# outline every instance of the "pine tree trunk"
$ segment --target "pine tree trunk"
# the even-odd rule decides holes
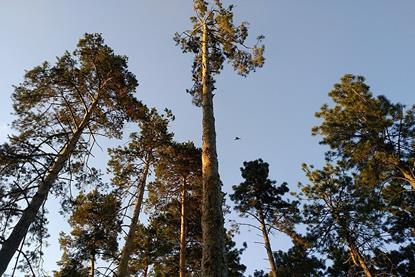
[[[221,183],[218,170],[218,164],[216,148],[216,140],[215,123],[213,107],[213,97],[210,84],[210,78],[208,64],[208,31],[206,23],[203,23],[202,52],[202,108],[203,112],[202,127],[202,169],[203,191],[202,216],[203,244],[202,267],[202,275],[208,277],[224,277],[228,275],[224,252],[224,220],[222,210],[222,206],[223,198],[221,190]]]
[[[93,255],[95,254],[91,255],[90,266],[90,277],[94,277],[95,271],[95,255]]]
[[[30,226],[35,220],[40,207],[44,204],[48,196],[49,191],[58,177],[59,173],[62,169],[74,150],[78,141],[89,122],[91,116],[99,101],[99,96],[93,102],[91,106],[84,116],[83,120],[70,139],[60,151],[55,160],[50,167],[42,181],[39,184],[38,188],[29,205],[23,212],[21,217],[8,238],[4,242],[0,251],[0,276],[2,276],[6,270],[8,265],[18,248],[22,240],[26,235]]]
[[[141,210],[144,194],[146,183],[150,165],[150,161],[147,160],[145,166],[142,177],[141,178],[140,183],[137,189],[138,190],[138,194],[135,205],[131,221],[129,228],[129,231],[125,240],[125,243],[121,253],[120,263],[118,268],[117,277],[125,277],[130,276],[128,269],[128,264],[132,250],[133,244],[135,237],[135,232],[139,221],[139,217]]]
[[[143,277],[147,277],[148,275],[148,269],[149,267],[147,262],[144,269]]]
[[[277,277],[277,269],[273,254],[271,246],[269,239],[268,232],[266,228],[266,226],[264,218],[262,214],[262,212],[260,212],[260,216],[259,217],[261,221],[260,224],[260,226],[264,240],[265,247],[267,252],[268,259],[271,270],[272,277]]]
[[[179,264],[180,272],[180,277],[185,277],[186,271],[185,267],[186,263],[186,179],[184,176],[181,191],[181,218],[180,239],[180,260]]]
[[[406,180],[409,182],[412,187],[412,188],[415,192],[415,177],[409,170],[405,170],[401,169],[401,172],[405,179]]]
[[[351,256],[353,261],[355,265],[362,268],[366,277],[373,277],[373,276],[368,267],[360,252],[354,244],[353,242],[349,241],[349,247]]]

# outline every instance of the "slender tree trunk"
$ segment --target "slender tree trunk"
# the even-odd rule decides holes
[[[94,277],[95,271],[95,255],[93,254],[91,255],[90,266],[90,277]]]
[[[54,183],[57,179],[60,172],[74,150],[78,141],[89,122],[91,116],[99,101],[99,94],[98,97],[94,100],[89,109],[85,114],[81,123],[72,136],[62,149],[61,149],[56,158],[46,173],[45,176],[39,184],[36,192],[27,208],[23,212],[21,217],[13,229],[10,235],[4,242],[0,251],[0,277],[4,274],[10,261],[14,255],[22,240],[28,232],[30,226],[35,220],[40,207],[45,203],[49,192]]]
[[[180,239],[180,265],[179,263],[180,271],[180,277],[185,277],[186,271],[185,267],[186,265],[186,179],[184,176],[181,191],[181,218]]]
[[[144,270],[143,277],[147,277],[148,275],[148,269],[149,267],[148,262],[146,262]]]
[[[224,277],[228,275],[224,252],[224,220],[222,210],[222,206],[223,198],[221,190],[221,183],[218,170],[218,164],[216,148],[216,140],[215,123],[213,107],[213,99],[210,82],[210,75],[208,65],[208,31],[206,23],[203,23],[202,52],[202,105],[203,113],[202,126],[203,130],[202,137],[202,169],[203,191],[202,216],[203,245],[202,266],[202,275],[208,277]]]
[[[262,212],[260,212],[260,216],[259,217],[261,221],[260,224],[260,226],[264,240],[265,248],[267,252],[268,259],[271,270],[272,277],[277,277],[277,269],[273,254],[271,246],[269,239],[268,233],[263,215],[262,216]]]
[[[135,232],[139,221],[139,217],[141,210],[144,194],[146,183],[150,165],[150,161],[147,160],[145,166],[142,177],[141,178],[140,183],[137,189],[138,195],[136,200],[132,217],[131,222],[129,227],[129,231],[125,240],[125,243],[121,253],[120,264],[118,268],[117,277],[123,277],[130,276],[128,269],[128,264],[132,250],[133,244],[135,237]]]
[[[373,277],[373,276],[360,252],[357,248],[352,241],[349,240],[348,244],[349,244],[350,253],[354,264],[357,266],[362,268],[366,277]]]

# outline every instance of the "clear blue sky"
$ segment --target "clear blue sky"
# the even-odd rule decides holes
[[[304,0],[235,0],[225,2],[235,4],[236,19],[250,22],[251,39],[261,32],[266,36],[266,63],[264,68],[246,78],[238,77],[227,67],[218,80],[215,104],[220,171],[225,191],[229,192],[232,185],[241,182],[239,168],[243,161],[261,157],[270,164],[271,178],[288,182],[294,190],[298,181],[305,180],[300,168],[302,162],[322,164],[324,150],[318,143],[318,139],[310,136],[310,128],[317,123],[313,115],[323,103],[328,101],[327,93],[345,72],[364,75],[375,94],[384,94],[394,101],[410,104],[415,103],[415,2],[410,0],[403,1],[371,0],[362,1]],[[191,27],[188,18],[192,13],[191,0],[133,0],[117,1],[99,0],[55,1],[40,0],[36,1],[0,1],[0,143],[5,141],[12,110],[10,99],[12,85],[20,83],[25,70],[37,65],[45,60],[52,61],[66,50],[72,50],[84,32],[100,32],[115,52],[129,56],[130,70],[136,74],[140,84],[137,95],[146,105],[172,109],[177,118],[172,127],[178,141],[193,140],[200,146],[201,130],[201,110],[191,105],[191,97],[184,92],[191,86],[191,56],[183,55],[172,40],[173,33]],[[237,239],[239,243],[247,240],[248,248],[242,259],[251,274],[255,268],[267,268],[263,247],[253,242],[259,240],[254,231],[241,229],[242,233]],[[61,257],[56,237],[65,222],[56,212],[56,203],[51,201],[50,247],[46,249],[45,264],[48,270],[56,268],[55,261]],[[290,244],[284,236],[276,236],[272,242],[273,250],[286,249]],[[235,136],[242,137],[240,141],[233,141]]]

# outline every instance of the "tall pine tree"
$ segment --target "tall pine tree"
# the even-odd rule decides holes
[[[121,192],[128,204],[125,210],[127,212],[129,207],[133,205],[133,210],[128,227],[129,228],[121,254],[117,274],[119,277],[129,276],[129,269],[128,265],[131,254],[136,232],[139,222],[139,218],[142,208],[147,179],[151,170],[159,158],[159,153],[163,148],[168,146],[172,138],[172,134],[168,132],[168,125],[173,116],[170,111],[166,110],[166,114],[160,115],[156,109],[151,109],[146,114],[144,118],[137,123],[140,129],[139,133],[132,133],[130,136],[130,143],[126,146],[108,150],[111,157],[109,162],[109,166],[114,174],[113,183],[120,188]]]
[[[220,0],[209,1],[199,0],[194,0],[193,5],[196,16],[190,18],[194,28],[181,34],[175,34],[175,40],[185,53],[194,53],[194,61],[192,70],[194,86],[189,92],[193,95],[193,102],[197,105],[202,106],[203,117],[202,122],[202,164],[203,186],[203,212],[202,216],[203,238],[203,276],[227,276],[227,271],[224,253],[225,245],[223,212],[222,211],[223,195],[221,191],[221,184],[219,173],[216,146],[216,136],[213,103],[214,77],[219,74],[226,60],[230,62],[238,74],[245,76],[250,72],[263,65],[264,61],[263,55],[264,47],[257,45],[249,49],[244,44],[248,35],[246,22],[236,27],[233,21],[233,6],[224,7]]]
[[[67,52],[52,65],[46,62],[26,72],[23,83],[15,87],[13,95],[13,107],[17,118],[12,125],[16,131],[16,135],[11,136],[9,146],[2,147],[0,156],[5,157],[0,166],[2,196],[0,200],[1,210],[0,220],[3,231],[0,254],[0,275],[4,274],[10,261],[31,230],[35,227],[34,223],[42,219],[43,207],[51,191],[58,193],[67,189],[68,181],[78,174],[84,175],[88,171],[86,164],[97,135],[102,135],[111,138],[121,138],[124,121],[134,118],[141,117],[145,108],[132,96],[137,86],[137,79],[127,68],[127,58],[114,53],[99,34],[86,34],[79,42],[76,50],[71,53]],[[6,231],[12,227],[11,232]]]

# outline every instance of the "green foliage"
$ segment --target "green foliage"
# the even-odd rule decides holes
[[[302,195],[304,198],[304,222],[307,226],[309,239],[314,242],[313,246],[323,254],[329,255],[341,251],[350,252],[349,260],[354,250],[370,264],[370,259],[374,254],[374,249],[383,247],[387,241],[388,237],[388,233],[384,231],[385,223],[385,216],[382,210],[383,205],[382,200],[379,196],[379,191],[375,191],[369,188],[360,186],[355,182],[355,176],[349,176],[343,167],[328,164],[322,170],[314,170],[306,165],[304,169],[311,183],[307,185],[301,185]],[[359,267],[357,261],[354,266]]]
[[[245,265],[241,263],[241,257],[243,253],[246,249],[248,245],[244,242],[242,246],[242,248],[237,248],[235,243],[233,239],[234,235],[232,231],[228,231],[225,238],[225,254],[227,263],[228,271],[228,275],[231,277],[241,277],[245,276],[242,274],[246,271],[246,267]]]
[[[401,244],[412,242],[414,238],[415,222],[415,178],[413,165],[415,160],[414,150],[415,126],[415,106],[407,107],[399,103],[393,103],[384,96],[374,96],[362,76],[345,75],[329,94],[333,101],[333,106],[325,104],[315,116],[323,120],[320,125],[313,128],[313,134],[322,136],[321,144],[329,145],[330,149],[326,154],[327,160],[335,162],[349,174],[353,173],[353,186],[347,185],[347,193],[342,196],[350,194],[350,199],[343,199],[350,204],[342,208],[347,211],[353,202],[354,212],[362,216],[357,217],[353,214],[352,219],[362,221],[358,224],[370,226],[373,231],[385,234],[381,235],[390,242]],[[365,241],[372,241],[368,237]],[[371,249],[372,255],[374,250],[376,247]]]
[[[260,159],[248,162],[244,162],[241,171],[244,182],[233,186],[234,193],[229,196],[235,202],[234,209],[245,217],[250,217],[257,221],[258,226],[248,224],[261,232],[264,242],[264,246],[266,250],[272,273],[271,276],[277,276],[277,266],[275,262],[269,237],[273,230],[277,230],[285,233],[291,237],[296,241],[302,237],[295,232],[295,225],[299,220],[299,211],[297,207],[298,203],[283,199],[282,196],[289,191],[286,183],[277,186],[275,181],[269,180],[269,164]]]
[[[331,150],[327,154],[328,159],[340,158],[345,161],[348,166],[358,168],[360,172],[360,182],[371,185],[375,185],[391,179],[410,181],[407,175],[413,175],[414,153],[413,149],[415,133],[415,107],[407,108],[401,104],[393,104],[384,96],[374,97],[362,76],[345,75],[329,94],[334,103],[333,108],[326,104],[322,106],[320,112],[315,114],[324,121],[318,126],[313,128],[313,134],[322,136],[321,143],[330,146]],[[408,186],[404,182],[401,186]]]
[[[162,149],[170,144],[173,134],[168,131],[168,123],[175,118],[168,109],[165,114],[159,114],[155,108],[148,111],[142,120],[138,121],[139,132],[134,132],[130,134],[130,140],[127,146],[110,149],[108,151],[111,158],[108,164],[114,176],[112,180],[113,183],[122,189],[127,189],[136,183],[140,179],[143,172],[143,168],[146,163],[153,165],[158,158]]]
[[[271,216],[280,209],[289,206],[284,202],[282,202],[281,196],[288,192],[288,188],[286,183],[283,183],[280,187],[275,186],[275,181],[268,180],[269,171],[269,167],[268,163],[262,161],[261,159],[249,162],[244,162],[244,168],[241,168],[242,177],[246,180],[239,185],[234,185],[233,187],[234,193],[230,197],[235,203],[235,209],[241,212],[242,216],[248,213],[254,213],[260,210],[264,211],[267,215]]]
[[[345,250],[340,248],[333,248],[328,250],[329,254],[328,253],[328,257],[332,262],[332,264],[327,268],[326,275],[331,276],[329,277],[346,276],[355,276],[359,274],[359,269],[354,265],[349,253]]]
[[[325,265],[323,261],[314,256],[310,256],[307,250],[303,246],[299,245],[295,245],[286,252],[280,251],[274,252],[274,256],[277,266],[277,275],[281,277],[292,277],[315,276],[324,276]]]
[[[158,257],[153,258],[153,274],[156,276],[177,276],[179,269],[180,229],[180,210],[181,204],[178,197],[165,198],[160,193],[160,198],[154,198],[160,200],[160,202],[149,202],[148,205],[155,205],[148,208],[151,210],[151,216],[149,228],[153,228],[164,235],[158,237],[154,244],[169,248],[165,253],[158,252]],[[202,242],[201,209],[200,183],[196,183],[196,187],[191,190],[187,197],[186,216],[186,262],[187,272],[190,272],[197,277],[201,274]],[[242,276],[246,268],[240,261],[240,257],[245,248],[237,248],[233,239],[233,233],[227,232],[225,243],[225,253],[227,260],[229,276]],[[180,145],[189,147],[192,144],[185,143]],[[157,191],[151,190],[150,192],[157,196]]]
[[[174,249],[175,245],[173,241],[171,241],[171,229],[166,227],[165,218],[161,217],[156,218],[151,218],[147,227],[140,224],[136,230],[136,234],[134,244],[134,249],[130,264],[130,272],[133,274],[140,274],[140,276],[148,273],[151,267],[160,263],[162,259],[161,257],[170,255]]]
[[[262,270],[255,270],[253,276],[250,275],[250,277],[269,277],[269,274],[266,273]]]
[[[229,196],[233,200],[235,204],[234,208],[243,216],[248,217],[252,217],[258,221],[262,221],[271,227],[292,236],[294,235],[294,225],[299,221],[297,205],[297,202],[291,202],[281,197],[289,191],[286,183],[277,186],[275,181],[268,179],[269,173],[269,165],[261,159],[243,163],[244,167],[241,169],[242,177],[246,180],[238,185],[233,186],[234,193]]]
[[[121,232],[120,207],[120,203],[117,196],[113,193],[109,194],[102,194],[95,189],[91,192],[87,194],[80,194],[75,200],[72,213],[69,219],[71,230],[70,236],[61,232],[60,241],[61,248],[70,255],[70,257],[79,261],[85,261],[97,256],[105,260],[114,259],[117,254],[118,248],[117,235]]]
[[[54,277],[89,277],[89,273],[87,268],[84,267],[83,263],[79,262],[80,261],[72,257],[66,252],[65,251],[61,259],[57,264],[59,265],[60,269],[59,271],[54,271]]]
[[[193,102],[197,105],[201,105],[202,73],[201,75],[202,64],[202,44],[203,26],[206,25],[208,30],[208,60],[209,76],[211,88],[213,91],[214,76],[220,73],[223,67],[223,63],[227,61],[232,64],[235,71],[240,75],[245,76],[259,67],[263,66],[265,59],[263,55],[265,49],[261,42],[265,36],[259,36],[255,45],[251,48],[245,46],[245,42],[248,36],[248,22],[243,22],[239,25],[235,25],[232,5],[226,8],[219,0],[212,1],[194,0],[192,5],[197,16],[191,17],[193,28],[180,34],[176,32],[174,39],[184,52],[194,54],[194,61],[192,69],[192,75],[194,84],[193,88],[187,91],[193,96]]]
[[[14,88],[12,99],[15,117],[12,127],[15,131],[9,138],[9,142],[0,148],[0,193],[0,224],[3,241],[12,231],[11,224],[22,218],[30,222],[29,236],[24,240],[28,244],[33,238],[41,244],[47,233],[44,216],[46,210],[37,208],[46,201],[49,191],[65,198],[72,185],[76,185],[78,189],[89,183],[89,175],[96,175],[96,171],[90,169],[88,165],[89,157],[98,135],[113,138],[121,138],[123,125],[127,121],[142,117],[146,109],[133,95],[138,84],[136,78],[127,68],[127,57],[116,54],[104,41],[100,34],[85,34],[73,52],[66,52],[53,64],[46,62],[27,71],[22,82]],[[21,234],[28,231],[24,226],[12,240],[5,240],[14,246],[20,243]],[[28,215],[28,207],[32,207],[38,215],[34,220],[32,214],[28,220],[23,214]],[[32,202],[40,187],[42,198]],[[50,176],[51,184],[44,184],[46,176]],[[42,253],[38,252],[29,257],[40,257]],[[21,226],[26,223],[20,220]]]
[[[179,143],[173,142],[172,144],[161,149],[159,159],[155,167],[155,181],[149,184],[148,207],[157,210],[157,207],[166,203],[174,199],[180,200],[180,193],[183,187],[186,192],[186,195],[191,194],[195,197],[201,197],[202,176],[201,157],[201,148],[196,148],[192,142]]]
[[[415,274],[415,246],[414,242],[409,244],[401,247],[397,250],[392,250],[388,252],[385,252],[379,249],[376,250],[376,259],[375,264],[379,272],[386,272],[392,275],[397,276],[411,276]]]

